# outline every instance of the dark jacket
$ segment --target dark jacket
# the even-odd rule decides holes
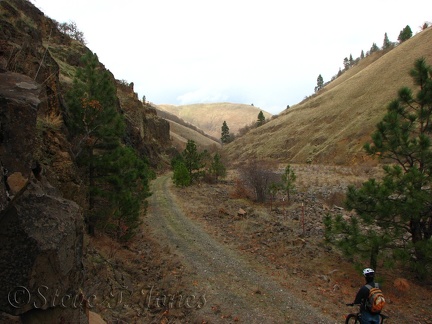
[[[354,304],[360,304],[360,311],[367,311],[365,308],[365,303],[369,296],[369,288],[365,285],[361,287],[357,293],[356,298],[355,296]],[[375,287],[375,282],[373,281],[369,282],[366,284],[369,285],[373,287]]]

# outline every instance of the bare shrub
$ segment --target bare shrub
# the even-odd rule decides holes
[[[86,43],[85,37],[83,32],[79,30],[75,22],[73,21],[69,21],[68,23],[64,22],[62,23],[58,23],[58,27],[59,31],[67,35],[73,39],[80,42],[85,45]]]
[[[267,197],[269,187],[272,182],[280,181],[280,176],[273,171],[276,167],[275,163],[266,162],[261,160],[255,159],[251,159],[250,161],[239,168],[241,180],[245,183],[248,188],[254,192],[256,201],[259,202],[265,202]]]

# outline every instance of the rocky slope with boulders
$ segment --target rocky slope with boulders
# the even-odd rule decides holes
[[[87,49],[83,44],[60,32],[57,23],[46,16],[29,1],[23,0],[0,0],[0,169],[2,177],[0,184],[0,268],[2,275],[0,279],[0,319],[9,322],[24,320],[29,323],[37,321],[46,323],[67,321],[86,323],[91,313],[83,283],[93,279],[85,269],[93,265],[88,260],[89,241],[84,230],[83,211],[86,199],[85,183],[76,166],[71,150],[71,145],[63,119],[68,112],[63,95],[71,84],[76,68],[81,64],[80,59]],[[168,122],[158,117],[154,109],[142,103],[134,92],[133,85],[120,82],[111,74],[113,82],[117,84],[118,111],[125,115],[127,134],[123,141],[146,157],[153,169],[163,169],[169,164],[166,157],[172,152]],[[72,307],[72,302],[78,303],[79,307]]]
[[[0,245],[0,266],[2,274],[0,281],[1,292],[0,309],[8,314],[25,316],[45,309],[44,317],[45,321],[59,321],[60,317],[68,318],[85,323],[86,319],[85,313],[78,309],[69,308],[63,311],[60,305],[35,298],[40,289],[46,290],[55,289],[64,294],[78,295],[84,274],[82,270],[83,222],[81,209],[74,201],[64,198],[59,189],[51,185],[45,176],[40,162],[35,159],[37,124],[37,116],[39,104],[40,85],[25,75],[16,73],[2,71],[0,75],[0,110],[1,142],[0,142],[2,181],[0,185]]]

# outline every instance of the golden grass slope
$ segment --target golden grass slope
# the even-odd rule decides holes
[[[360,163],[366,159],[363,149],[364,142],[370,142],[370,136],[385,113],[389,102],[397,97],[397,91],[404,86],[414,87],[409,72],[413,67],[415,60],[421,57],[425,57],[428,64],[432,66],[432,28],[428,28],[409,39],[392,50],[385,53],[379,52],[367,57],[328,85],[316,95],[288,109],[277,118],[239,138],[225,147],[226,152],[232,160],[242,161],[251,157],[256,157],[266,159],[275,159],[285,163],[303,163],[352,164]]]
[[[185,148],[188,140],[193,140],[196,144],[200,150],[214,150],[220,148],[221,144],[219,140],[208,135],[202,130],[191,124],[186,122],[178,116],[171,113],[167,111],[160,110],[157,106],[152,106],[156,111],[158,116],[164,119],[169,122],[170,126],[170,135],[173,146],[179,151],[183,151]]]
[[[207,149],[212,151],[212,148],[218,148],[222,145],[220,143],[209,138],[192,129],[173,121],[169,120],[170,128],[170,134],[172,141],[173,145],[179,152],[184,150],[186,146],[188,140],[193,140],[199,148],[201,150]]]
[[[206,133],[218,139],[221,137],[221,128],[224,121],[226,121],[232,135],[233,134],[237,133],[239,129],[252,123],[257,121],[258,114],[262,110],[259,108],[251,105],[232,103],[206,103],[204,104],[196,104],[176,106],[172,105],[157,105],[157,108],[175,115],[181,118],[185,121],[196,126],[201,129]],[[270,113],[263,111],[264,115],[266,119],[271,117]]]

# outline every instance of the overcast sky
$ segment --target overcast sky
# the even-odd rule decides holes
[[[281,112],[288,105],[292,106],[313,93],[319,74],[327,83],[343,66],[343,59],[351,54],[355,60],[364,49],[365,54],[375,42],[381,48],[386,32],[391,42],[396,42],[400,31],[408,24],[415,35],[424,23],[432,21],[432,0],[365,0],[361,1],[323,0],[302,0],[294,1],[272,0],[95,0],[31,0],[48,17],[61,22],[75,22],[84,35],[88,46],[117,79],[133,82],[140,99],[145,95],[148,101],[158,104],[184,104],[208,102],[230,102],[252,104],[274,114]]]

